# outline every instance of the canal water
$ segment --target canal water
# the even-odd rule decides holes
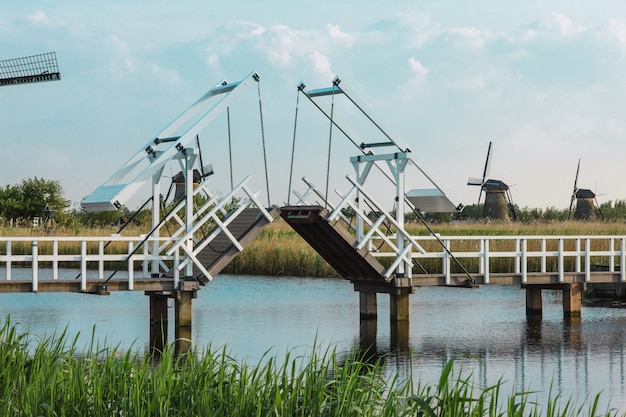
[[[389,296],[378,295],[379,315],[374,343],[377,356],[384,358],[385,370],[389,375],[412,379],[423,384],[435,384],[444,365],[455,357],[456,370],[482,388],[502,381],[502,396],[507,398],[512,391],[533,391],[532,398],[545,406],[550,390],[553,397],[559,392],[564,402],[570,399],[579,404],[601,392],[601,403],[626,412],[626,310],[615,305],[600,307],[583,306],[582,319],[563,320],[560,292],[543,292],[544,312],[541,321],[528,321],[525,312],[525,291],[516,286],[483,286],[477,289],[432,287],[419,288],[410,298],[410,319],[407,338],[392,338],[389,320]],[[343,356],[361,347],[358,296],[349,282],[339,279],[242,276],[221,275],[200,290],[193,304],[193,343],[202,348],[220,349],[226,347],[229,354],[253,364],[269,354],[281,360],[288,351],[293,355],[308,355],[315,345],[321,351],[331,348]],[[88,344],[93,330],[98,342],[121,349],[146,349],[149,333],[149,299],[141,292],[124,292],[104,296],[58,293],[0,294],[0,317],[11,316],[11,321],[27,328],[34,340],[66,329],[71,337],[79,333],[79,346]],[[63,276],[76,276],[76,271],[63,271]],[[13,269],[16,280],[20,270]],[[169,324],[173,321],[173,304]]]

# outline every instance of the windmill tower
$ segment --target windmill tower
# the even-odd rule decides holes
[[[580,166],[580,160],[579,158],[577,167],[573,190],[571,195],[568,219],[571,218],[573,207],[574,209],[574,201],[576,201],[576,207],[573,216],[574,220],[596,220],[596,210],[597,202],[595,193],[589,189],[578,188],[577,183]]]
[[[489,172],[491,161],[491,153],[492,141],[489,145],[482,178],[469,177],[467,185],[480,187],[475,216],[477,218],[480,204],[483,192],[485,193],[485,197],[482,214],[483,218],[495,219],[506,221],[515,220],[516,216],[512,200],[509,186],[502,181],[489,178]]]

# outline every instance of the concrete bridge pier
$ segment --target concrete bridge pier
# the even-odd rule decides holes
[[[523,287],[526,289],[526,311],[528,316],[542,316],[542,296],[541,291],[545,289],[550,290],[560,290],[562,293],[563,301],[562,301],[564,317],[580,317],[581,313],[581,309],[582,291],[585,283],[565,283],[561,284],[527,284]]]

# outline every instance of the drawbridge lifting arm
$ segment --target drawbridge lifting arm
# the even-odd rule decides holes
[[[209,90],[156,136],[148,142],[106,181],[80,202],[82,206],[89,211],[98,211],[115,210],[125,203],[147,182],[152,181],[154,176],[160,177],[166,164],[184,155],[186,148],[194,146],[193,141],[197,135],[205,128],[248,86],[254,81],[259,82],[259,77],[255,72],[251,73],[241,81],[230,83],[222,81]]]
[[[408,191],[405,196],[415,207],[424,212],[451,212],[457,210],[462,210],[463,206],[462,202],[448,190],[425,168],[425,164],[412,155],[411,149],[388,130],[374,120],[369,109],[359,101],[355,94],[349,90],[339,78],[335,77],[331,87],[322,88],[305,91],[306,86],[302,83],[297,88],[329,119],[333,126],[339,130],[361,151],[363,155],[352,157],[351,162],[355,165],[364,163],[376,166],[392,183],[396,184],[398,178],[394,178],[378,165],[379,161],[394,160],[400,158],[408,159],[409,164],[415,166],[418,170],[435,188],[429,189],[417,189]],[[367,142],[338,118],[336,114],[332,114],[319,103],[320,98],[338,95],[346,97],[384,137],[384,141]],[[376,154],[375,150],[381,148],[383,152]]]

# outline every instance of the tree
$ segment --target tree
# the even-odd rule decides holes
[[[0,217],[8,218],[16,218],[20,217],[21,210],[23,205],[23,201],[21,193],[18,186],[8,185],[4,187],[0,187]]]
[[[13,186],[9,185],[0,189],[0,216],[7,218],[25,218],[40,217],[44,216],[44,210],[48,207],[52,210],[56,210],[57,214],[63,214],[70,205],[70,201],[63,197],[64,193],[63,189],[58,180],[48,180],[35,177],[22,180],[20,184]]]

